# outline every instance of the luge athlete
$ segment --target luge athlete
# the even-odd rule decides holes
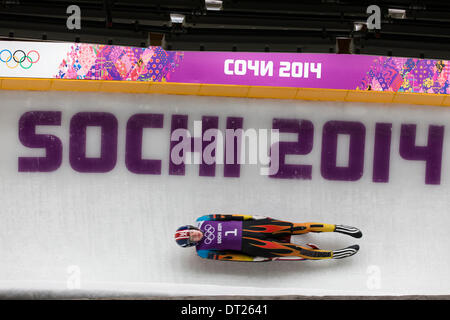
[[[280,260],[312,260],[339,259],[349,257],[359,251],[359,245],[354,245],[338,250],[322,250],[312,244],[307,244],[308,248],[290,242],[292,235],[299,235],[311,232],[335,232],[349,235],[355,238],[362,238],[362,233],[358,228],[340,225],[317,223],[292,223],[261,216],[241,215],[206,215],[197,219],[197,226],[188,225],[178,228],[175,234],[175,239],[178,245],[185,247],[196,246],[197,254],[203,258],[219,260],[256,262]]]

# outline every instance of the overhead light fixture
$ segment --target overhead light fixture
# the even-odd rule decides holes
[[[183,24],[185,20],[185,15],[181,14],[179,14],[171,13],[170,16],[171,22],[174,24]]]
[[[405,19],[406,17],[406,10],[402,9],[388,9],[388,15],[390,18],[397,19]]]
[[[367,29],[367,22],[354,22],[354,26],[353,30],[356,32],[361,31],[365,29]]]
[[[223,1],[221,0],[205,0],[205,6],[207,10],[215,11],[219,11],[222,10]]]

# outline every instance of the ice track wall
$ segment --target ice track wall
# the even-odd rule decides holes
[[[2,91],[0,98],[0,292],[42,290],[62,296],[75,292],[136,295],[273,295],[284,294],[319,295],[351,295],[450,294],[448,243],[450,176],[450,109],[438,107],[278,100],[132,94]],[[361,240],[338,234],[311,234],[294,238],[297,243],[313,242],[322,248],[336,249],[355,243],[361,244],[361,251],[351,258],[332,261],[249,263],[219,262],[198,258],[193,250],[178,248],[173,239],[173,232],[179,225],[193,223],[196,217],[211,213],[236,213],[264,215],[290,221],[340,223],[359,227],[365,233]],[[200,169],[199,165],[185,165],[185,171],[171,171],[169,163],[171,129],[178,116],[186,116],[188,129],[194,131],[194,120],[217,121],[218,129],[225,130],[230,118],[241,119],[243,129],[269,129],[277,125],[298,129],[279,135],[287,151],[286,163],[298,167],[280,166],[282,178],[260,175],[260,165],[241,165],[234,177],[224,175],[224,165]],[[143,129],[142,145],[126,146],[131,142],[136,143],[136,135],[127,142],[127,126],[135,114],[156,114],[152,127]],[[79,123],[88,126],[85,139]],[[100,113],[109,115],[99,120],[94,116]],[[141,158],[132,157],[138,153],[136,147],[142,151]],[[102,130],[95,121],[104,125]]]

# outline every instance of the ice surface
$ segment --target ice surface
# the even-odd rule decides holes
[[[449,251],[450,235],[446,229],[450,224],[449,206],[450,178],[449,130],[445,131],[441,184],[425,185],[425,165],[423,161],[406,161],[399,156],[400,124],[417,124],[417,144],[427,144],[428,125],[447,125],[450,121],[450,110],[445,108],[393,105],[183,96],[50,92],[0,91],[0,291],[48,290],[58,296],[71,295],[72,290],[93,294],[100,292],[134,295],[264,295],[295,294],[318,295],[450,294]],[[168,175],[171,117],[174,113],[189,115],[189,127],[203,116],[219,115],[219,127],[224,130],[227,116],[244,117],[244,128],[271,128],[273,118],[309,119],[314,125],[314,146],[310,155],[289,157],[291,163],[312,164],[312,180],[275,179],[260,175],[257,165],[242,166],[240,178],[223,178],[223,167],[217,165],[215,177],[199,177],[197,165],[186,166],[186,176]],[[338,249],[357,242],[361,247],[360,253],[348,259],[327,261],[244,263],[211,261],[197,257],[193,249],[180,249],[173,239],[173,232],[180,225],[193,223],[196,217],[211,213],[258,214],[290,221],[336,223],[359,227],[364,233],[363,239],[355,239],[339,234],[310,234],[294,239],[299,243],[313,242],[326,249]],[[72,115],[81,112],[111,112],[118,120],[118,155],[116,167],[108,173],[80,173],[71,168],[69,161],[69,126]],[[360,121],[366,127],[364,174],[358,181],[327,181],[320,172],[322,125],[329,120]],[[36,132],[55,134],[63,142],[63,160],[60,169],[49,173],[18,172],[18,157],[44,155],[45,151],[24,147],[18,139],[18,121],[26,111],[62,111],[62,126],[39,126]],[[125,166],[125,141],[127,120],[135,113],[164,113],[164,129],[144,129],[143,157],[162,160],[162,175],[143,175],[131,173]],[[376,121],[393,123],[389,183],[372,183],[374,133]],[[95,144],[101,140],[93,137],[89,145],[90,154],[96,156]],[[347,158],[344,153],[337,156],[344,166]],[[339,148],[344,150],[348,144],[344,139]],[[88,130],[88,137],[96,134],[96,130]]]

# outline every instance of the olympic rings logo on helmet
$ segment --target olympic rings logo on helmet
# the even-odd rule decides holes
[[[214,239],[215,239],[215,235],[214,234],[215,228],[209,224],[205,226],[205,230],[204,237],[205,237],[204,242],[206,244],[211,244]]]
[[[0,51],[0,61],[5,63],[8,68],[13,69],[17,68],[19,65],[23,69],[30,69],[32,65],[36,63],[40,60],[40,56],[39,52],[35,50],[31,50],[26,53],[22,50],[18,49],[13,53],[8,49],[4,49]],[[4,51],[8,54],[7,58],[3,57],[5,56]],[[35,59],[32,58],[32,55],[35,56]]]

